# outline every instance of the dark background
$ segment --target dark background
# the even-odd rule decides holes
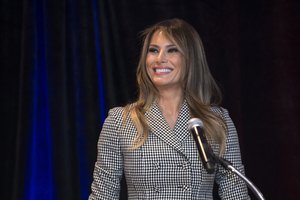
[[[0,0],[0,28],[1,123],[0,138],[1,155],[1,186],[0,199],[86,199],[89,193],[93,168],[96,157],[96,146],[102,123],[109,108],[125,104],[136,99],[136,87],[135,72],[141,44],[139,34],[141,30],[158,21],[169,18],[178,17],[186,20],[196,28],[202,37],[210,67],[224,94],[223,106],[228,109],[238,129],[243,159],[248,177],[259,187],[266,199],[291,200],[298,199],[300,195],[299,119],[300,83],[299,15],[300,6],[298,1],[286,0],[263,1],[221,0],[94,0]],[[127,196],[122,194],[123,200]]]

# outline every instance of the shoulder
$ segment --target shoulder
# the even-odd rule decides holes
[[[122,121],[126,118],[130,116],[129,115],[131,109],[134,105],[136,103],[132,103],[125,106],[120,106],[114,107],[110,109],[109,108],[108,115],[106,121],[112,121],[118,125],[121,125]],[[124,119],[124,117],[126,114],[127,116]]]
[[[212,112],[213,112],[221,118],[224,123],[226,127],[226,129],[229,135],[232,132],[236,132],[236,129],[233,121],[231,117],[230,116],[229,112],[226,108],[222,107],[214,106],[212,107],[211,108]]]
[[[123,116],[123,115],[126,111],[130,111],[136,104],[137,103],[132,103],[128,104],[124,106],[120,106],[114,107],[110,109],[109,108],[108,116]]]
[[[125,108],[126,107],[117,106],[119,107],[114,107],[110,109],[109,108],[108,115],[108,116],[113,117],[115,117],[122,116],[124,112]]]
[[[108,115],[103,125],[102,130],[100,135],[101,141],[108,141],[112,139],[118,140],[119,144],[119,145],[124,146],[124,145],[130,147],[131,143],[134,138],[136,133],[134,124],[132,120],[131,121],[130,113],[128,113],[128,108],[125,106],[122,107],[120,106],[118,107],[114,107],[109,110]]]
[[[229,114],[229,113],[227,109],[223,107],[219,106],[211,106],[210,108],[212,112],[218,115],[224,120],[228,119],[229,117],[230,119]]]

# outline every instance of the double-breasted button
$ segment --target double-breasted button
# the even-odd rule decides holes
[[[179,168],[184,169],[188,169],[189,165],[189,162],[188,161],[184,161],[184,162],[177,165]]]
[[[153,190],[155,193],[159,193],[160,192],[160,188],[156,186],[155,187],[154,185]]]
[[[178,188],[184,191],[189,191],[190,189],[191,188],[187,185],[182,185],[178,186]]]
[[[156,170],[160,170],[161,168],[161,166],[159,162],[156,162],[154,165],[154,166]]]
[[[189,161],[185,161],[183,164],[183,167],[186,169],[188,169],[190,165]]]

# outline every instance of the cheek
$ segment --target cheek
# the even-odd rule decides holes
[[[180,79],[183,81],[185,79],[186,67],[185,62],[182,60],[178,60],[177,66],[178,68]]]
[[[152,64],[151,58],[150,60],[147,56],[146,60],[145,65],[146,63],[146,69],[148,76],[151,71],[151,62]]]
[[[180,57],[178,60],[178,62],[182,69],[185,67],[185,61],[183,57]]]
[[[147,69],[149,66],[150,68],[150,66],[153,61],[152,62],[153,58],[152,60],[151,56],[147,55],[149,56],[147,56],[145,61]]]
[[[176,58],[178,59],[173,60],[173,64],[179,71],[183,71],[182,70],[184,67],[184,61],[183,63],[182,59]]]

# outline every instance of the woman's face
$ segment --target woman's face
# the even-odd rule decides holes
[[[154,85],[159,89],[169,88],[182,89],[182,84],[181,79],[184,63],[184,59],[183,55],[179,50],[177,46],[169,40],[161,30],[157,30],[153,35],[150,41],[146,58],[146,64],[147,72]]]

